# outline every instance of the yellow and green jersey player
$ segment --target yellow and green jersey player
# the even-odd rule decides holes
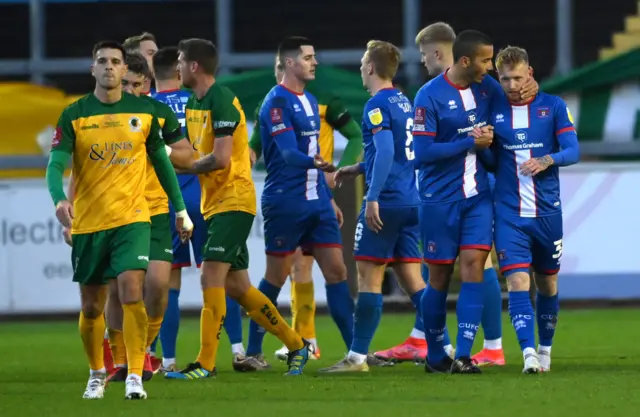
[[[229,89],[216,83],[215,76],[218,63],[218,52],[211,42],[201,39],[188,39],[180,42],[178,67],[183,84],[194,92],[186,105],[185,114],[188,137],[199,158],[184,172],[199,175],[202,193],[201,210],[207,224],[207,239],[203,252],[203,262],[201,272],[201,284],[203,292],[203,307],[201,313],[200,352],[196,360],[178,372],[167,372],[166,377],[170,379],[190,380],[209,377],[215,374],[217,349],[226,310],[225,294],[238,301],[252,319],[276,336],[292,350],[289,362],[289,375],[300,375],[308,357],[308,344],[289,327],[267,297],[251,285],[248,274],[249,256],[247,242],[256,212],[256,197],[254,184],[251,175],[246,118],[238,99]]]
[[[317,98],[321,122],[320,133],[318,141],[321,155],[325,161],[333,162],[334,156],[334,134],[337,129],[348,141],[339,164],[338,168],[356,163],[361,158],[362,150],[362,133],[359,125],[351,116],[340,99],[333,95],[327,94],[317,90],[313,81],[305,88]],[[295,255],[291,276],[291,295],[292,327],[305,339],[311,341],[315,348],[311,358],[320,359],[320,350],[317,344],[315,328],[315,310],[314,287],[312,275],[313,257],[303,253],[299,248]],[[253,163],[259,158],[262,152],[258,114],[262,103],[257,106],[255,113],[255,126],[249,143],[251,150]],[[277,84],[281,82],[283,74],[283,65],[276,60],[274,71]],[[284,347],[276,351],[276,357],[286,361],[288,350]],[[333,188],[335,184],[333,173],[325,173],[325,177],[329,186]]]
[[[121,45],[114,42],[101,42],[94,47],[92,73],[96,80],[95,91],[64,109],[52,139],[52,148],[46,177],[48,187],[56,208],[56,215],[63,226],[72,228],[73,239],[72,260],[74,271],[74,281],[80,284],[81,295],[80,332],[90,368],[90,377],[83,397],[90,399],[103,398],[106,378],[102,348],[105,325],[103,312],[107,295],[107,278],[117,277],[124,314],[123,334],[129,366],[124,396],[129,399],[144,399],[147,395],[143,388],[141,379],[147,336],[147,314],[142,300],[144,274],[149,262],[150,232],[150,212],[145,198],[147,155],[155,168],[159,180],[180,215],[179,228],[185,236],[191,232],[192,224],[187,215],[175,173],[167,154],[153,104],[149,102],[122,92],[121,80],[127,68],[124,62],[125,54]],[[64,192],[62,177],[70,158],[76,180],[74,204],[70,202]]]

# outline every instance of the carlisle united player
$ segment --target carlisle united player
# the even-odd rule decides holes
[[[481,320],[483,308],[483,270],[492,242],[493,205],[485,169],[475,155],[477,151],[488,148],[492,142],[493,132],[488,123],[492,96],[503,93],[486,73],[492,69],[493,48],[492,41],[481,32],[469,30],[459,33],[453,44],[453,64],[448,70],[422,87],[416,96],[413,132],[416,165],[419,170],[419,191],[421,202],[421,237],[425,260],[429,265],[429,283],[422,298],[422,311],[428,350],[425,368],[428,372],[481,373],[469,356]],[[455,360],[451,360],[443,351],[443,342],[446,320],[446,299],[454,263],[459,256],[462,285],[457,304],[458,330]],[[481,129],[482,135],[477,137],[470,136],[474,128]]]
[[[168,302],[159,337],[162,343],[163,357],[160,371],[167,372],[176,371],[176,345],[180,319],[179,298],[181,286],[181,268],[191,267],[191,259],[190,248],[192,248],[195,263],[199,269],[202,262],[202,249],[206,241],[206,225],[200,209],[201,192],[200,185],[197,175],[185,174],[178,174],[178,179],[189,215],[193,219],[195,227],[190,242],[183,243],[172,224],[174,258],[170,277]],[[152,97],[167,104],[176,114],[185,132],[185,105],[192,93],[188,90],[181,88],[181,82],[177,68],[179,52],[177,47],[166,47],[157,51],[152,58],[155,75],[155,89],[152,93]],[[230,340],[233,358],[233,368],[238,371],[245,370],[241,363],[244,358],[244,349],[242,341],[242,323],[240,307],[236,301],[227,296],[227,313],[225,318],[224,327]],[[151,353],[155,358],[155,351],[156,341],[151,347]],[[170,206],[171,219],[175,218],[175,213]]]
[[[347,356],[335,365],[319,371],[324,372],[368,372],[367,354],[382,314],[382,287],[386,265],[392,265],[403,288],[417,308],[425,288],[420,272],[421,258],[419,247],[420,230],[419,225],[419,202],[411,141],[411,130],[413,123],[413,108],[408,98],[393,86],[393,79],[397,71],[400,59],[400,50],[390,43],[381,41],[369,41],[361,63],[361,74],[364,85],[372,96],[365,106],[362,123],[365,162],[340,169],[336,175],[337,183],[345,177],[365,173],[368,192],[363,203],[355,233],[355,244],[354,251],[357,264],[359,283],[359,294],[355,312],[354,338]]]
[[[340,331],[345,345],[349,347],[352,341],[354,305],[346,279],[347,273],[343,258],[340,229],[342,222],[342,214],[332,197],[323,172],[332,172],[337,169],[319,155],[318,137],[320,130],[320,119],[317,101],[312,95],[304,90],[305,84],[315,78],[316,61],[314,48],[308,39],[300,37],[291,37],[284,40],[278,47],[278,61],[284,64],[284,75],[281,83],[273,88],[266,96],[259,114],[264,160],[267,172],[262,199],[262,207],[267,263],[265,275],[258,288],[275,304],[282,287],[291,271],[294,253],[299,246],[311,251],[326,280],[327,301],[330,312]],[[265,333],[253,321],[250,325],[247,355],[262,356],[262,340]]]
[[[520,86],[530,78],[528,53],[522,48],[510,46],[497,53],[496,62],[500,82],[508,97],[497,96],[492,109],[491,121],[495,126],[494,154],[496,161],[495,224],[495,243],[501,271],[506,276],[509,292],[509,313],[524,356],[524,374],[551,370],[551,348],[559,311],[557,281],[562,251],[563,226],[560,196],[559,167],[575,164],[579,159],[579,145],[571,114],[565,102],[559,97],[541,93],[531,100],[522,100],[517,93]],[[535,315],[529,295],[530,283],[529,268],[533,267],[537,290],[536,311]],[[539,343],[537,352],[535,348],[534,316],[537,320]]]

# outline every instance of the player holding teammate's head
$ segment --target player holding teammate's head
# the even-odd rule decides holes
[[[456,38],[456,35],[453,29],[449,24],[442,22],[437,22],[426,27],[419,32],[415,39],[416,44],[419,48],[421,55],[421,60],[424,64],[430,76],[436,76],[442,73],[453,64],[452,46]]]
[[[156,81],[160,81],[179,80],[180,77],[178,69],[178,60],[179,52],[177,47],[166,47],[159,50],[153,57],[153,61],[154,73]]]
[[[140,96],[145,89],[145,82],[150,79],[151,75],[146,59],[138,53],[134,54],[128,54],[125,60],[128,69],[122,80],[122,83],[124,91],[135,96]]]
[[[510,101],[515,102],[521,101],[521,96],[520,92],[523,86],[532,76],[527,52],[522,48],[514,46],[509,46],[500,50],[496,57],[496,68],[498,72],[500,82]]]
[[[473,30],[465,30],[458,34],[453,44],[453,54],[454,64],[457,68],[457,72],[463,79],[466,83],[476,83],[481,82],[484,77],[493,67],[492,61],[493,55],[493,41],[485,34],[481,32]]]
[[[94,45],[92,55],[93,59],[92,70],[92,74],[96,80],[97,85],[104,90],[112,90],[121,87],[121,81],[127,70],[125,62],[126,54],[125,50],[122,45],[114,41],[102,41]]]
[[[367,43],[367,48],[361,60],[361,75],[364,87],[373,92],[377,92],[382,84],[386,84],[391,83],[397,72],[401,56],[399,49],[391,43],[377,40],[372,40]]]
[[[218,53],[216,47],[212,42],[202,39],[193,38],[181,41],[178,46],[179,53],[178,64],[180,76],[182,80],[183,85],[188,88],[194,88],[198,83],[199,79],[206,77],[214,77],[218,67]]]
[[[158,49],[155,36],[147,31],[142,34],[128,38],[124,41],[123,46],[126,52],[130,54],[138,53],[139,54],[146,59],[148,66],[152,74],[154,70],[152,59]]]
[[[304,37],[297,36],[293,36],[285,39],[279,44],[277,54],[277,60],[283,64],[284,68],[284,73],[283,78],[288,77],[296,78],[300,83],[305,84],[310,81],[315,79],[315,73],[318,63],[315,57],[315,50],[310,40]]]

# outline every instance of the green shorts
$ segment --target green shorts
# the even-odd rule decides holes
[[[149,257],[149,261],[165,261],[170,263],[173,261],[172,234],[170,224],[170,217],[168,213],[164,214],[159,214],[151,217],[151,235]]]
[[[246,212],[236,211],[231,211],[215,214],[207,220],[207,238],[205,246],[203,249],[203,260],[227,263],[231,265],[230,270],[244,270],[248,269],[249,263],[249,255],[247,245],[247,240],[249,236],[255,216]]]
[[[106,285],[110,279],[114,278],[126,271],[135,270],[146,270],[149,262],[150,234],[150,224],[145,222],[137,222],[106,230],[84,234],[73,234],[72,263],[74,272],[73,281],[85,285]]]

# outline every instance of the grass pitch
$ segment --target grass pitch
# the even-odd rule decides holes
[[[619,310],[561,311],[553,352],[552,373],[537,375],[521,375],[522,358],[512,327],[504,313],[504,342],[508,366],[501,368],[486,368],[483,375],[431,375],[424,372],[423,367],[407,363],[390,368],[373,368],[369,374],[335,375],[318,375],[315,371],[341,359],[346,350],[330,317],[317,317],[318,338],[323,354],[321,361],[310,361],[302,378],[284,378],[285,365],[273,359],[271,371],[249,374],[234,373],[231,367],[230,348],[226,336],[222,337],[218,359],[219,374],[216,379],[193,381],[167,381],[159,375],[144,385],[150,397],[147,401],[125,401],[123,384],[111,384],[102,401],[88,401],[81,398],[88,376],[88,371],[75,322],[39,323],[0,323],[0,352],[3,364],[0,370],[0,417],[38,417],[191,416],[250,417],[291,416],[372,417],[447,416],[514,416],[521,417],[559,416],[600,417],[604,414],[619,417],[640,415],[640,397],[638,381],[640,374],[640,310]],[[385,315],[371,349],[384,349],[404,340],[413,324],[413,315]],[[197,320],[184,320],[180,330],[178,353],[180,365],[192,360],[198,352],[199,326]],[[270,334],[265,339],[265,351],[269,359],[280,345]],[[455,315],[450,315],[450,328],[455,330]],[[474,352],[482,345],[480,333]],[[245,335],[249,323],[244,321]]]

